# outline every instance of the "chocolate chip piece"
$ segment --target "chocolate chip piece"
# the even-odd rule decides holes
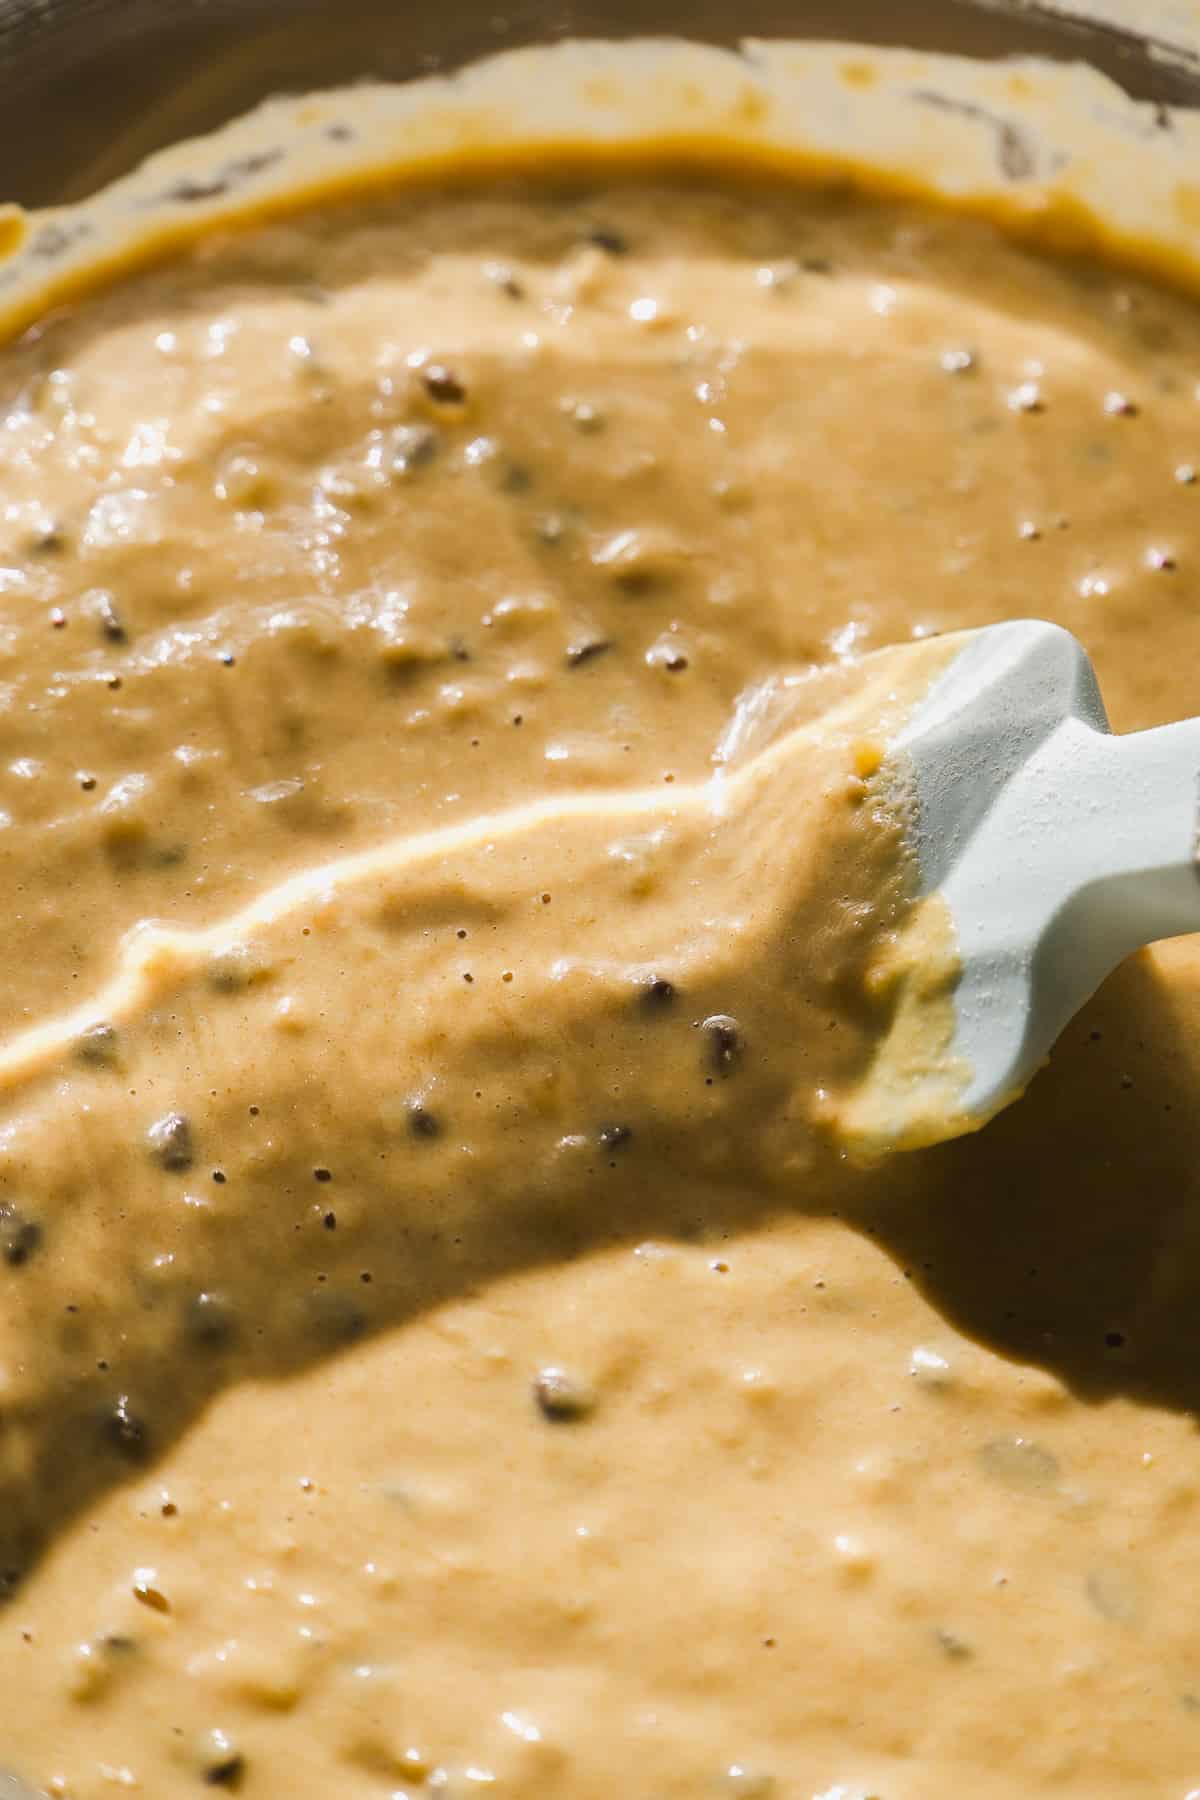
[[[421,375],[428,396],[438,405],[459,406],[466,401],[466,389],[458,377],[445,365],[438,363],[428,364]]]
[[[677,991],[673,983],[664,977],[652,977],[644,991],[644,1001],[648,1007],[654,1009],[665,1008],[674,1002],[677,997]]]
[[[103,593],[98,598],[96,605],[96,615],[100,622],[103,634],[110,642],[121,643],[126,641],[127,633],[122,617],[111,595]]]
[[[613,256],[622,256],[628,253],[630,248],[628,239],[618,231],[610,227],[596,226],[587,231],[587,242]]]
[[[741,1030],[736,1020],[729,1015],[715,1014],[703,1019],[702,1028],[709,1040],[709,1056],[713,1067],[719,1074],[728,1074],[740,1058],[743,1048]]]
[[[112,1448],[131,1460],[139,1460],[145,1455],[147,1448],[147,1433],[145,1425],[132,1408],[129,1396],[121,1395],[104,1419],[103,1426],[104,1436]]]
[[[211,1765],[206,1769],[204,1777],[206,1784],[234,1789],[240,1786],[244,1775],[246,1766],[245,1759],[239,1754],[235,1754],[222,1761]]]
[[[439,1135],[441,1128],[438,1118],[421,1103],[415,1102],[409,1107],[409,1129],[414,1136],[429,1139]]]
[[[566,654],[567,666],[577,667],[596,659],[614,646],[611,639],[586,639],[568,647]]]
[[[514,299],[522,299],[525,294],[525,289],[509,266],[497,261],[488,261],[483,266],[483,272],[486,278],[508,297]]]
[[[239,1787],[246,1772],[246,1760],[229,1733],[221,1729],[214,1729],[205,1733],[198,1749],[197,1759],[206,1785],[235,1789]]]
[[[203,180],[185,176],[163,192],[162,199],[181,203],[195,203],[223,196],[228,192],[228,182],[219,177]]]
[[[41,1246],[43,1235],[41,1226],[11,1202],[0,1201],[0,1254],[7,1265],[14,1268],[24,1266]]]
[[[322,1288],[311,1294],[309,1300],[314,1326],[319,1337],[328,1343],[338,1345],[352,1342],[359,1338],[366,1328],[367,1318],[362,1308],[343,1292]]]
[[[588,1385],[576,1376],[559,1366],[546,1366],[538,1371],[533,1384],[534,1399],[545,1418],[556,1423],[578,1422],[593,1410],[596,1401]]]
[[[625,1148],[633,1139],[632,1127],[622,1123],[604,1125],[598,1133],[600,1145],[604,1148],[610,1150]]]
[[[1109,416],[1121,417],[1136,417],[1139,411],[1137,403],[1124,393],[1113,389],[1105,394],[1102,410]]]
[[[175,1172],[188,1168],[193,1160],[193,1140],[190,1122],[185,1115],[173,1110],[154,1123],[148,1130],[147,1141],[151,1152],[164,1170]]]
[[[224,995],[243,991],[271,975],[271,962],[261,949],[250,943],[235,941],[224,945],[213,953],[207,965],[207,979],[214,990]]]
[[[133,1586],[132,1591],[135,1599],[150,1609],[161,1614],[167,1614],[171,1612],[170,1602],[161,1590],[146,1582],[138,1582]]]
[[[391,439],[391,470],[394,475],[401,476],[430,464],[437,454],[441,441],[438,432],[430,425],[415,423],[398,426],[393,432]]]
[[[186,1311],[184,1325],[186,1335],[191,1343],[202,1349],[216,1350],[228,1347],[235,1334],[234,1313],[230,1303],[219,1294],[205,1291],[198,1294],[189,1301]]]
[[[176,843],[156,844],[149,848],[146,859],[148,866],[155,868],[177,867],[185,861],[189,853],[187,844]]]
[[[79,1059],[89,1065],[110,1066],[116,1061],[119,1041],[116,1028],[108,1022],[100,1021],[84,1030],[80,1035],[76,1048]]]

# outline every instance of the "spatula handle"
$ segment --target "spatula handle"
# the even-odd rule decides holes
[[[1200,928],[1200,718],[1120,737],[1099,738],[1093,749],[1101,808],[1088,827],[1101,835],[1088,849],[1086,862],[1105,871],[1089,900],[1111,932],[1119,933],[1128,949]]]

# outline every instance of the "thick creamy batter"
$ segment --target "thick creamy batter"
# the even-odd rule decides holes
[[[1190,1595],[1197,1574],[1197,952],[1185,943],[1137,959],[1108,985],[1023,1103],[976,1139],[870,1170],[852,1168],[827,1130],[894,998],[878,973],[907,903],[894,825],[873,801],[857,725],[774,739],[771,782],[754,781],[754,693],[778,670],[847,665],[864,650],[1031,612],[1068,624],[1092,652],[1118,729],[1194,712],[1200,437],[1193,305],[1090,263],[1043,263],[980,223],[821,189],[592,174],[384,195],[221,236],[48,317],[3,352],[0,789],[6,920],[0,1294],[0,1538],[9,1597],[0,1612],[0,1749],[14,1768],[55,1794],[496,1795],[932,1800],[1044,1795],[1182,1799],[1200,1784],[1200,1669]],[[732,725],[734,795],[717,822],[695,800]],[[470,820],[537,801],[543,826],[470,835]],[[423,860],[394,847],[436,829]]]

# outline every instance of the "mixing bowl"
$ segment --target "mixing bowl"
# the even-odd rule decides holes
[[[999,58],[1016,54],[1089,62],[1137,97],[1168,105],[1200,105],[1200,28],[1191,9],[1163,0],[1072,0],[1070,5],[1031,5],[1012,0],[737,0],[499,0],[456,0],[444,7],[421,7],[404,0],[101,0],[0,0],[0,167],[4,197],[33,206],[82,197],[171,140],[214,127],[271,93],[304,91],[369,77],[398,80],[460,66],[488,52],[569,37],[680,35],[726,45],[744,37],[837,39]]]

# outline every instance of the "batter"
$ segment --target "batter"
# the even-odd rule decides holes
[[[832,1129],[895,998],[877,971],[910,902],[897,822],[873,793],[861,732],[816,710],[796,739],[755,728],[764,680],[817,668],[845,695],[862,651],[1034,611],[1076,631],[1094,658],[1118,730],[1195,712],[1200,437],[1193,304],[1089,260],[1042,261],[980,221],[827,189],[659,169],[471,180],[356,197],[200,240],[41,319],[0,353],[4,1082],[0,1177],[0,1759],[53,1795],[474,1796],[645,1800],[1182,1799],[1200,1786],[1196,1407],[1200,956],[1185,942],[1139,957],[1109,983],[1022,1103],[976,1139],[862,1170]],[[516,834],[470,822],[535,804]],[[715,766],[733,789],[722,816],[707,813]]]

